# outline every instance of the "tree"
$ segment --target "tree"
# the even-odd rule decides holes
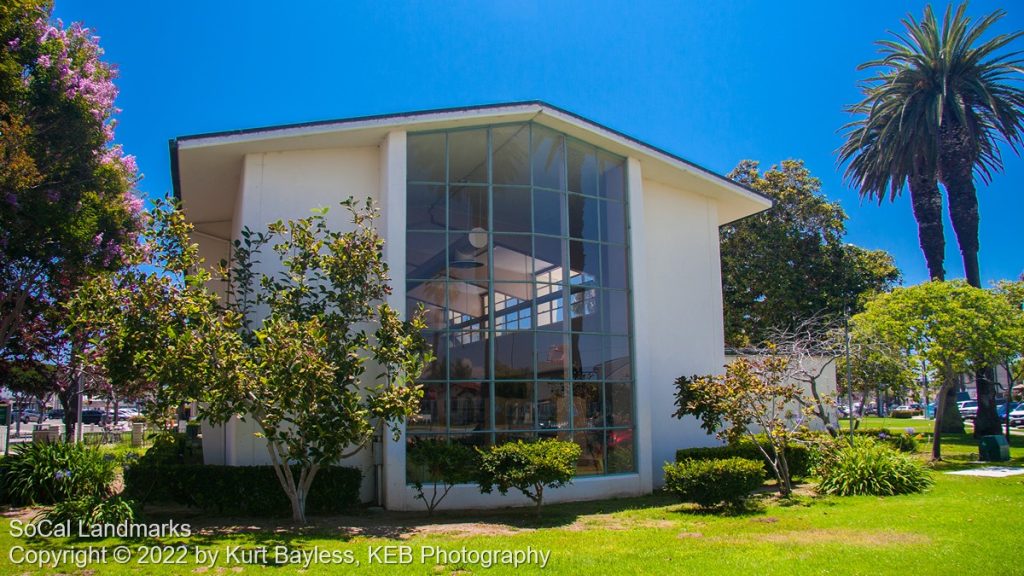
[[[868,173],[884,173],[886,168],[892,168],[892,184],[901,186],[912,158],[918,159],[920,172],[911,172],[912,194],[915,175],[934,176],[944,184],[949,202],[949,215],[961,250],[967,283],[980,289],[978,200],[974,183],[975,175],[988,182],[992,172],[1003,169],[998,145],[1005,141],[1017,153],[1024,127],[1024,91],[1020,84],[1023,61],[1019,52],[1001,52],[1024,33],[1001,34],[983,42],[982,37],[1007,14],[999,9],[976,22],[966,16],[967,3],[947,7],[941,25],[928,5],[920,22],[908,15],[902,22],[906,32],[893,35],[895,39],[878,42],[882,57],[860,67],[877,71],[864,85],[865,99],[852,110],[866,116],[849,135],[859,141],[856,145],[848,141],[850,148],[867,149],[873,144],[885,150],[866,152],[866,157],[878,156],[879,162],[866,161]],[[979,406],[975,430],[978,435],[999,432],[994,403],[995,388],[990,371],[982,366],[977,378]],[[877,178],[862,180],[868,189],[875,189]]]
[[[272,466],[291,503],[295,522],[305,523],[306,497],[319,469],[356,453],[386,426],[397,435],[400,421],[415,411],[422,391],[413,381],[429,358],[418,331],[424,327],[418,313],[406,322],[384,301],[390,292],[381,239],[372,226],[376,212],[369,203],[361,208],[351,200],[343,203],[352,216],[352,229],[343,233],[328,229],[325,208],[306,218],[270,224],[266,233],[244,229],[233,247],[232,262],[221,263],[221,275],[230,288],[224,302],[206,288],[210,275],[187,236],[192,230],[179,211],[160,206],[150,215],[146,243],[131,253],[137,265],[119,274],[98,278],[78,294],[73,305],[80,322],[92,328],[106,344],[98,362],[113,380],[152,385],[157,412],[191,401],[200,402],[199,418],[221,425],[236,416],[255,421],[265,439]],[[263,247],[274,250],[268,268],[261,269]],[[380,368],[380,375],[367,375],[367,370]]]
[[[1016,320],[1013,330],[1017,344],[1008,351],[1008,355],[1000,359],[998,364],[1005,372],[1007,376],[1007,403],[1012,399],[1014,386],[1019,382],[1024,381],[1024,275],[1017,281],[1001,281],[997,283],[993,290],[995,294],[1004,299],[1015,313]]]
[[[138,227],[137,215],[143,203],[131,191],[138,177],[134,158],[113,143],[117,69],[101,60],[103,52],[91,31],[77,23],[65,28],[61,22],[50,24],[51,3],[15,0],[0,7],[0,354],[4,354],[11,342],[25,337],[24,327],[68,293],[80,277],[121,266],[123,244],[132,242]]]
[[[838,203],[829,202],[820,192],[820,183],[799,160],[789,160],[761,174],[757,161],[742,161],[728,176],[734,180],[757,190],[772,198],[775,203],[772,209],[721,228],[721,257],[726,343],[734,347],[756,346],[769,339],[772,330],[790,330],[813,315],[824,320],[841,316],[846,307],[856,308],[861,296],[888,289],[899,280],[900,274],[891,257],[883,251],[871,251],[843,243],[846,215]]]
[[[549,438],[531,442],[519,440],[498,445],[480,453],[480,466],[478,474],[478,482],[482,493],[491,493],[495,487],[504,496],[512,487],[534,502],[537,516],[541,514],[545,488],[559,488],[570,483],[575,475],[578,460],[583,449],[576,443]]]
[[[424,502],[430,516],[456,484],[472,482],[477,472],[478,460],[476,452],[468,446],[443,440],[419,438],[408,446],[408,461],[411,466],[419,468],[421,473],[432,486],[432,490],[428,498],[424,491],[424,480],[418,475],[413,483],[417,493],[416,498]]]
[[[990,292],[972,287],[961,281],[938,282],[933,281],[879,295],[868,303],[864,311],[852,319],[855,328],[905,353],[916,365],[922,359],[937,372],[941,382],[936,401],[937,405],[932,456],[933,460],[941,460],[941,441],[947,409],[955,402],[957,377],[982,365],[989,365],[1010,354],[1017,342],[1014,330],[1017,314],[1005,300]]]
[[[704,430],[730,442],[736,442],[746,437],[758,448],[777,480],[780,493],[783,497],[789,497],[792,491],[790,470],[784,450],[798,430],[807,425],[804,407],[812,404],[804,399],[801,387],[791,377],[790,359],[769,349],[769,353],[750,358],[740,358],[726,366],[725,375],[706,375],[677,378],[676,383],[675,417],[697,416]]]

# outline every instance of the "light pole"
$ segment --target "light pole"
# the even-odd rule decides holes
[[[844,310],[844,328],[845,348],[846,370],[846,382],[848,394],[848,408],[850,439],[851,447],[854,442],[853,394],[852,391],[852,370],[850,360],[850,336],[848,319],[849,315],[849,309],[847,306]]]

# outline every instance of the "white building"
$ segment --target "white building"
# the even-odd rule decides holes
[[[718,227],[768,208],[770,200],[711,171],[570,113],[539,101],[369,117],[180,137],[170,143],[175,190],[196,230],[195,239],[208,263],[229,257],[229,244],[245,226],[259,231],[273,220],[308,216],[312,208],[331,205],[336,227],[347,226],[338,202],[350,196],[373,198],[382,207],[380,226],[395,288],[391,304],[402,311],[421,303],[428,309],[428,337],[438,359],[422,377],[425,393],[420,415],[407,423],[403,439],[366,450],[344,463],[364,469],[363,497],[393,509],[422,509],[407,481],[406,445],[419,437],[446,438],[479,446],[516,438],[559,437],[579,442],[584,452],[574,484],[545,496],[552,501],[646,494],[661,483],[661,467],[679,448],[715,444],[692,419],[673,419],[673,382],[678,375],[720,372],[725,363]],[[268,463],[266,450],[250,425],[233,421],[223,428],[203,430],[206,462],[239,465]],[[446,508],[527,504],[519,495],[482,495],[474,485],[458,486],[444,502]]]

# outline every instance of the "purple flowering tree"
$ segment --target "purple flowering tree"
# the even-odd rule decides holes
[[[51,21],[51,2],[11,0],[0,6],[0,363],[43,361],[63,371],[75,369],[52,358],[75,358],[67,350],[78,349],[85,342],[67,331],[60,314],[54,312],[84,278],[123,266],[123,247],[136,241],[142,204],[134,189],[139,177],[135,160],[114,143],[117,68],[103,61],[99,38],[82,25]]]

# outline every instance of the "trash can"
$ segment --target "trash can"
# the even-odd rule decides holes
[[[1006,438],[1002,435],[988,435],[981,438],[979,445],[979,460],[984,461],[1001,462],[1009,460],[1009,447]]]

